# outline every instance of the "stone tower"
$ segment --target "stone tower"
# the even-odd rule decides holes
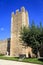
[[[17,9],[15,15],[13,11],[11,17],[11,39],[10,52],[10,56],[14,56],[17,57],[21,54],[25,54],[25,50],[23,50],[23,47],[19,39],[21,27],[26,26],[28,27],[29,23],[28,25],[29,21],[28,18],[29,20],[28,16],[28,12],[24,9],[26,8],[22,7],[20,12],[18,8],[18,11]]]

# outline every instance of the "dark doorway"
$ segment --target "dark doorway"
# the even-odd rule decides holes
[[[9,56],[10,54],[10,38],[8,38],[7,50],[8,54]]]

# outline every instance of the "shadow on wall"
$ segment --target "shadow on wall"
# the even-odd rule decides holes
[[[7,50],[8,54],[9,56],[10,54],[10,38],[8,38]]]
[[[43,57],[43,45],[41,45],[40,52],[40,57]]]

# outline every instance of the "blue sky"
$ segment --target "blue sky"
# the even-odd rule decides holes
[[[15,13],[16,9],[20,9],[23,5],[25,7],[29,14],[29,22],[31,25],[32,21],[33,20],[34,20],[36,25],[40,25],[39,24],[41,20],[43,26],[43,0],[0,0],[0,40],[6,39],[10,37],[10,33],[11,19],[11,12],[14,11]]]

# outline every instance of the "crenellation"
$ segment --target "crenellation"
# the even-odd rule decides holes
[[[25,8],[23,7],[21,7],[21,12],[25,12]]]
[[[14,16],[14,12],[12,12],[11,14],[12,18]]]
[[[19,13],[19,9],[17,9],[16,12],[17,15]]]

